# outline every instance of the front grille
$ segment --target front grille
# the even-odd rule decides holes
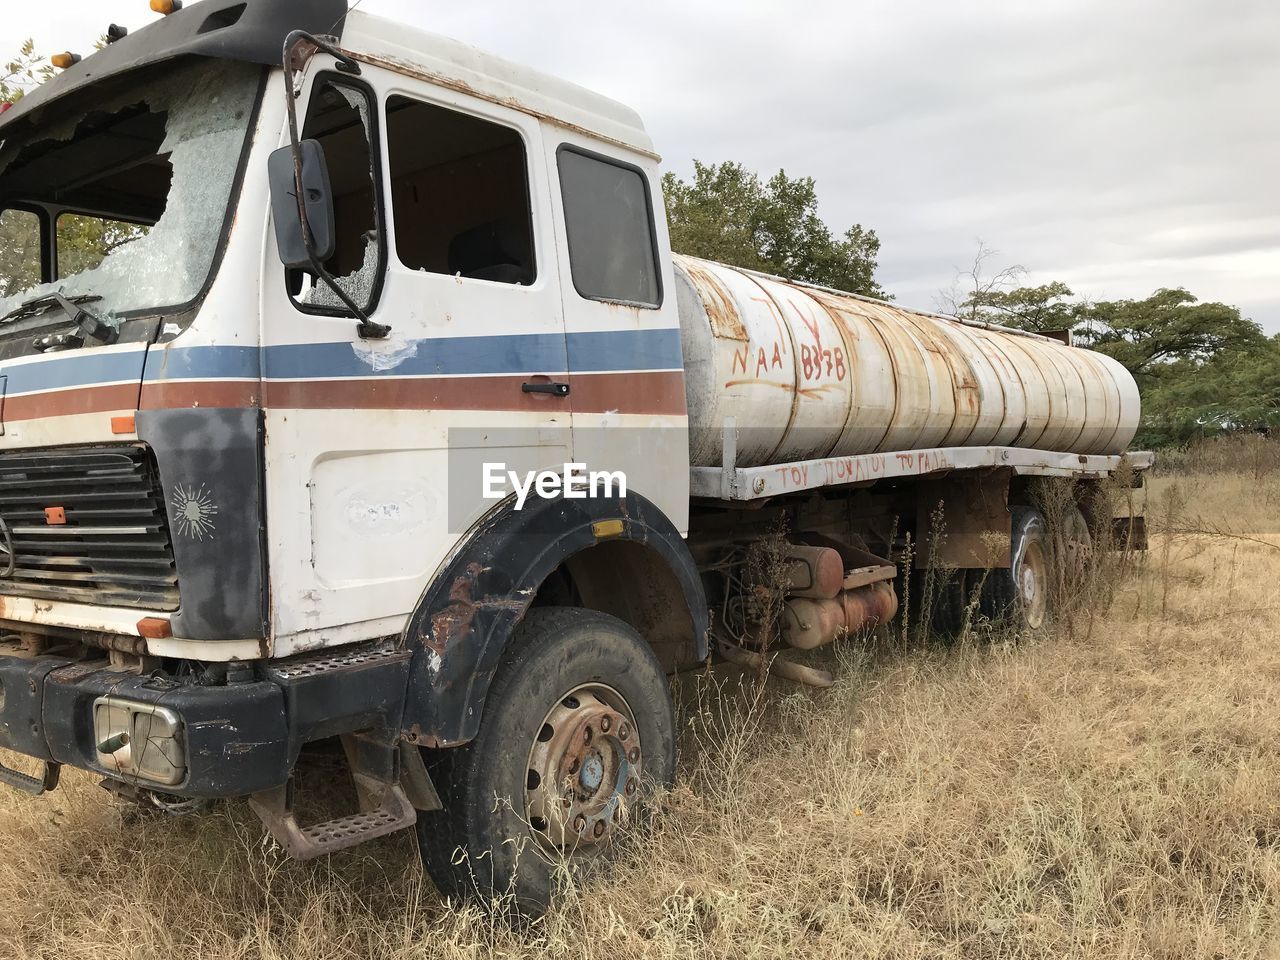
[[[0,454],[0,514],[12,537],[15,572],[0,582],[0,594],[119,607],[137,607],[168,611],[178,608],[177,576],[163,498],[152,459],[142,447],[68,449]],[[0,552],[0,575],[8,566],[8,557]],[[49,510],[56,521],[65,515],[65,523],[51,523]]]

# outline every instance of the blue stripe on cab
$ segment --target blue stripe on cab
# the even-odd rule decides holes
[[[577,333],[567,336],[544,334],[423,339],[409,342],[350,342],[282,345],[263,348],[244,346],[155,347],[151,351],[109,352],[89,351],[59,355],[45,359],[0,365],[0,372],[8,376],[8,395],[144,379],[148,382],[199,380],[260,380],[349,379],[371,377],[481,376],[572,370],[578,372],[680,370],[683,363],[678,329]]]
[[[565,368],[564,337],[557,335],[523,335],[506,337],[441,338],[402,342],[338,343],[274,346],[265,349],[264,375],[266,379],[337,379],[371,377],[457,376],[499,374],[539,370],[560,371]]]
[[[606,372],[616,370],[676,370],[684,368],[679,329],[575,333],[568,337],[570,369],[576,372]]]
[[[153,348],[148,355],[145,376],[146,381],[222,379],[258,380],[261,376],[259,366],[260,350],[255,346],[202,346],[187,348]]]
[[[45,358],[0,364],[0,372],[7,376],[7,392],[9,396],[40,391],[67,389],[111,383],[135,381],[140,380],[146,353],[141,349],[131,351],[91,352],[51,355]]]

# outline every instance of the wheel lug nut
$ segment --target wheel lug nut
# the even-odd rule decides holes
[[[605,829],[605,824],[602,822],[597,822],[594,828],[594,835],[597,839],[603,836]]]
[[[633,795],[637,788],[637,781],[633,779],[627,782],[626,789],[626,793],[629,795]]]
[[[602,719],[601,724],[601,728],[603,733],[608,733],[611,728],[612,723],[610,718],[606,716]]]
[[[587,827],[587,821],[585,817],[579,814],[574,823],[575,831],[580,835],[585,834]]]
[[[631,732],[629,725],[625,721],[620,725],[618,735],[621,740],[625,740],[629,738]]]
[[[629,752],[628,757],[629,761],[634,764],[639,762],[641,754],[639,748],[634,748]]]
[[[591,728],[587,727],[584,731],[584,742],[589,744],[592,740],[593,736],[593,732]]]

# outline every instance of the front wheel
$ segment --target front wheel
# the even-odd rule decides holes
[[[418,836],[426,870],[443,894],[492,902],[508,896],[520,913],[537,916],[550,905],[559,869],[576,872],[607,859],[615,840],[626,829],[648,789],[671,784],[675,763],[674,713],[667,680],[650,647],[634,629],[616,618],[581,609],[544,608],[531,610],[519,628],[489,690],[478,736],[471,744],[430,757],[430,765],[445,809],[419,817]]]

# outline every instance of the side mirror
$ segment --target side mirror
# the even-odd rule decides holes
[[[312,267],[313,259],[323,264],[334,255],[336,244],[335,213],[328,169],[323,147],[317,140],[303,140],[299,144],[305,214],[313,242],[312,250],[308,250],[297,197],[297,181],[294,152],[291,147],[281,148],[270,155],[268,165],[272,210],[280,259],[288,269],[307,269]]]

